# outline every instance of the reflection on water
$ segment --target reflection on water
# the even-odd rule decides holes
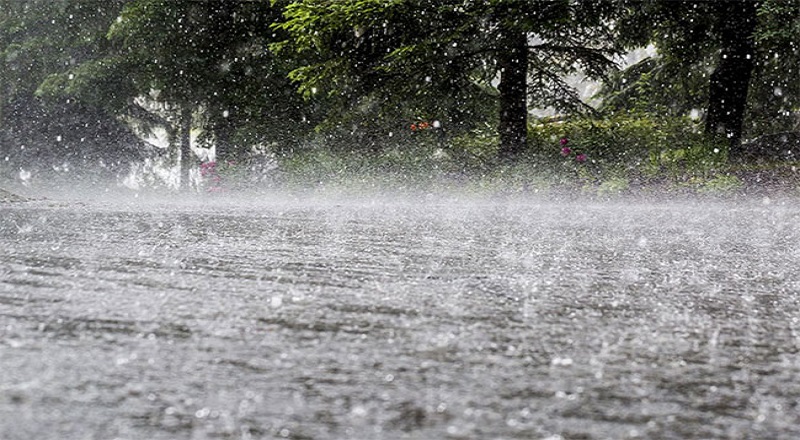
[[[798,438],[800,434],[800,309],[799,304],[800,208],[791,204],[726,203],[558,203],[532,200],[478,201],[428,199],[421,201],[313,203],[308,201],[219,205],[46,205],[38,202],[0,207],[0,439],[124,438],[128,439],[391,438],[436,439]]]

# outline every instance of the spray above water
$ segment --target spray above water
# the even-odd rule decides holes
[[[799,205],[787,199],[694,200],[576,199],[500,193],[359,191],[313,187],[301,193],[275,191],[178,194],[168,197],[72,197],[3,204],[0,220],[0,310],[6,374],[0,376],[0,423],[0,437],[12,439],[131,435],[142,438],[239,436],[244,435],[371,438],[375,436],[546,438],[555,436],[624,437],[714,436],[735,425],[737,433],[763,433],[771,437],[800,434],[795,413],[785,410],[799,397],[788,384],[800,379],[787,365],[796,341],[791,330],[798,320],[797,256]]]

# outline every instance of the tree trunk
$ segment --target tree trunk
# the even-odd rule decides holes
[[[6,82],[5,68],[0,66],[0,153],[4,157],[10,154],[10,148],[6,142],[7,138],[6,107],[9,101],[8,90],[9,89]]]
[[[513,159],[525,150],[527,141],[527,69],[528,59],[527,36],[524,31],[509,29],[503,33],[498,59],[498,65],[500,69],[500,82],[498,87],[500,95],[500,112],[499,127],[500,147],[499,154],[502,159]]]
[[[741,155],[740,146],[749,85],[754,67],[755,52],[753,35],[756,27],[758,3],[749,1],[725,1],[718,3],[717,22],[722,44],[718,63],[710,78],[708,107],[705,130],[707,134],[717,137],[724,137],[729,144],[731,158]]]
[[[180,162],[181,166],[180,185],[180,189],[187,190],[190,188],[190,171],[195,163],[191,147],[192,110],[190,106],[185,106],[181,111],[179,134],[180,138]]]
[[[2,56],[0,59],[2,66],[0,66],[0,153],[4,157],[10,154],[10,148],[8,145],[6,136],[8,125],[6,120],[7,116],[6,108],[11,100],[9,95],[10,90],[10,86],[8,82],[7,61],[6,56]],[[2,40],[2,44],[7,45],[5,31],[3,30]]]
[[[215,160],[218,162],[226,162],[234,160],[236,155],[238,152],[233,150],[231,143],[231,139],[233,130],[233,126],[227,118],[223,117],[215,121],[212,128],[215,144]],[[220,117],[222,112],[218,112]]]

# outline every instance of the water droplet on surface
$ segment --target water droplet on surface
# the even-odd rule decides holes
[[[566,358],[556,357],[551,361],[551,365],[556,366],[570,366],[573,364],[573,360],[570,358]]]

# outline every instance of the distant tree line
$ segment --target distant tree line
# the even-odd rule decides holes
[[[741,139],[779,131],[797,130],[800,111],[800,3],[793,0],[730,1],[606,0],[579,2],[568,0],[299,0],[0,0],[0,160],[57,156],[78,159],[96,155],[111,163],[123,154],[136,154],[137,142],[160,129],[186,173],[193,164],[189,147],[191,130],[201,133],[197,140],[215,146],[218,160],[239,158],[253,145],[264,145],[286,155],[305,138],[333,133],[350,138],[357,148],[381,148],[375,141],[421,120],[438,121],[449,136],[490,125],[497,134],[500,158],[513,161],[525,152],[531,108],[552,108],[565,115],[633,111],[664,115],[701,115],[708,137],[720,137],[730,148],[731,158],[743,154]],[[605,83],[600,108],[586,106],[567,78],[576,75]],[[658,53],[620,71],[619,60],[628,50],[652,45]]]

